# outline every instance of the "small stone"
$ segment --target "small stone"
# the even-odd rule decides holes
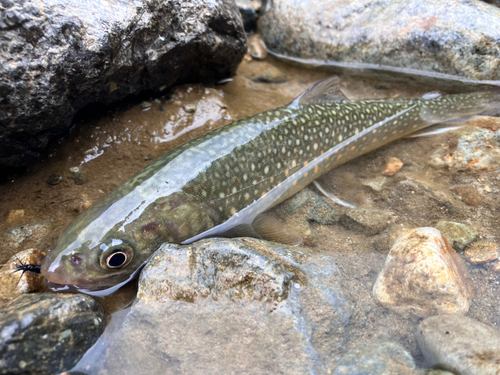
[[[340,224],[350,230],[356,231],[368,235],[374,235],[381,232],[387,227],[390,216],[387,212],[381,210],[360,208],[355,208],[341,215],[339,220]]]
[[[8,245],[15,249],[22,245],[24,241],[28,239],[33,237],[41,239],[47,234],[48,230],[48,226],[45,224],[25,224],[20,226],[8,229],[8,230],[4,232],[8,235],[9,241]]]
[[[99,337],[104,327],[104,314],[101,306],[89,296],[81,294],[69,294],[37,293],[18,296],[0,308],[0,373],[29,373],[52,374],[70,370]],[[93,325],[95,319],[99,321],[99,325]]]
[[[402,161],[398,158],[394,157],[389,157],[386,161],[386,162],[383,168],[382,174],[385,176],[392,176],[398,172],[403,166],[404,165]]]
[[[338,365],[332,374],[335,375],[361,375],[365,374],[376,375],[394,374],[405,375],[416,375],[416,366],[412,357],[400,344],[393,342],[375,342],[377,343],[363,344],[358,346],[350,350],[338,360]]]
[[[186,113],[193,113],[195,112],[197,108],[196,104],[186,104],[182,106],[182,107]]]
[[[496,375],[500,373],[500,332],[493,327],[479,322],[471,318],[458,315],[443,315],[429,318],[424,320],[419,324],[416,334],[419,346],[429,366],[435,366],[450,371],[455,374],[472,375]]]
[[[153,158],[154,157],[150,154],[149,154],[143,159],[146,161],[152,160]]]
[[[338,212],[322,199],[315,202],[308,210],[306,214],[306,219],[310,222],[316,223],[322,225],[333,225],[337,223],[341,214]]]
[[[465,314],[470,307],[472,296],[472,290],[469,280],[467,269],[463,261],[451,247],[439,231],[433,228],[418,228],[407,231],[400,235],[389,252],[384,267],[380,273],[373,288],[374,297],[384,306],[401,314],[413,314],[420,317],[424,317],[439,314]]]
[[[62,174],[58,173],[53,173],[45,180],[47,184],[51,185],[55,185],[59,184],[62,180],[63,178]]]
[[[36,249],[29,249],[20,252],[11,257],[0,270],[0,300],[10,300],[18,295],[38,291],[45,291],[47,288],[44,277],[39,273],[28,271],[23,272],[17,270],[19,266],[28,265],[34,265],[39,266],[46,254]]]
[[[383,188],[388,179],[384,176],[378,176],[372,179],[362,180],[363,181],[361,183],[365,186],[369,187],[375,191],[380,192]]]
[[[69,171],[72,179],[74,179],[76,185],[82,185],[84,182],[82,174],[82,166],[77,166],[69,168]]]
[[[87,194],[86,195],[85,193],[81,195],[79,199],[75,201],[74,205],[72,208],[74,212],[80,213],[84,211],[90,207],[93,203],[90,199]]]
[[[267,58],[268,53],[263,41],[262,41],[261,37],[257,34],[252,34],[248,39],[248,47],[249,53],[253,59],[259,60],[263,60]]]
[[[25,214],[25,210],[23,209],[12,209],[14,210],[10,210],[8,216],[7,221],[10,223],[17,221],[23,218]]]
[[[479,236],[479,232],[473,228],[467,225],[455,222],[441,221],[436,225],[436,229],[440,231],[454,249],[462,250],[476,240]]]
[[[141,101],[140,108],[144,110],[149,110],[151,108],[152,104],[152,103],[147,101],[143,101],[142,103]]]
[[[480,241],[469,248],[464,252],[466,259],[470,262],[474,264],[482,264],[494,261],[499,259],[499,247],[496,243],[484,241]]]

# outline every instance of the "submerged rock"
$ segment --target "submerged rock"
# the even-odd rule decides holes
[[[402,346],[394,342],[378,342],[374,343],[360,345],[350,350],[339,360],[338,365],[332,375],[366,375],[364,374],[377,375],[393,374],[404,375],[417,375],[417,369],[412,357]]]
[[[500,259],[500,248],[496,243],[484,241],[480,241],[472,246],[464,252],[466,259],[473,264],[483,264],[491,262]]]
[[[18,266],[29,265],[40,265],[46,254],[36,249],[29,249],[20,252],[11,257],[7,262],[0,270],[0,301],[4,301],[9,300],[18,295],[38,291],[44,291],[47,289],[45,279],[41,274],[27,270],[27,271],[18,270]]]
[[[495,80],[500,78],[498,58],[500,39],[500,9],[480,2],[457,2],[453,0],[393,0],[382,2],[366,0],[353,2],[341,0],[314,2],[302,2],[291,0],[276,0],[266,2],[258,23],[259,30],[267,46],[271,51],[291,57],[346,63],[371,63],[403,68],[409,68],[462,76],[466,78]]]
[[[385,176],[392,176],[398,172],[403,166],[403,162],[398,158],[394,157],[389,157],[386,161],[384,166],[383,169],[382,174]]]
[[[5,233],[7,234],[8,241],[5,245],[14,249],[16,249],[22,245],[26,240],[31,239],[35,242],[41,242],[49,233],[49,224],[29,224],[29,223],[20,226],[8,229]]]
[[[380,273],[373,288],[374,297],[384,306],[401,314],[413,314],[420,317],[424,317],[439,314],[465,314],[469,309],[472,298],[472,290],[467,269],[463,261],[451,247],[439,231],[433,228],[417,228],[401,234],[392,247],[388,255],[383,269]]]
[[[143,270],[139,283],[138,299],[128,312],[121,312],[111,323],[93,350],[86,354],[74,370],[90,373],[97,373],[102,370],[123,374],[229,373],[284,373],[288,374],[325,373],[333,371],[335,355],[344,347],[344,330],[349,321],[351,310],[340,289],[340,274],[332,259],[321,255],[308,256],[296,248],[276,245],[265,241],[243,238],[235,240],[217,239],[203,240],[188,246],[165,244],[155,254]],[[154,350],[137,350],[137,342]]]
[[[3,132],[0,136],[0,167],[19,167],[36,158],[49,141],[67,131],[75,112],[92,103],[110,103],[145,90],[161,90],[186,81],[217,81],[232,74],[246,52],[246,39],[239,11],[231,0],[211,1],[206,0],[154,2],[140,0],[132,2],[99,0],[91,3],[71,0],[65,2],[28,0],[2,2],[2,11],[4,16],[0,21],[0,69],[3,73],[0,78],[0,127]]]
[[[473,228],[467,225],[461,223],[442,221],[436,225],[436,229],[438,229],[451,245],[454,249],[462,250],[476,240],[479,236],[479,232]]]
[[[104,328],[104,316],[101,306],[90,297],[85,295],[79,295],[44,293],[19,296],[7,304],[0,307],[0,373],[25,373],[48,374],[59,373],[70,369],[95,342]]]
[[[445,167],[454,172],[473,172],[489,170],[500,165],[500,145],[494,132],[488,129],[472,127],[470,131],[460,137],[456,145],[447,146],[434,152],[431,157],[431,164],[436,167]]]
[[[304,207],[306,211],[306,219],[310,222],[317,223],[323,225],[333,225],[338,223],[341,214],[326,202],[321,196],[309,189],[305,188],[289,199],[282,203],[282,206],[288,215],[293,215]]]
[[[497,329],[467,317],[456,315],[447,315],[445,316],[437,316],[426,319],[418,326],[416,334],[419,345],[429,365],[439,367],[461,375],[496,375],[500,373],[500,333]]]

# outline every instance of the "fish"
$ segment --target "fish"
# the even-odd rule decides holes
[[[339,77],[331,76],[313,85],[288,105],[263,112],[216,129],[191,140],[160,157],[84,212],[68,226],[42,262],[41,273],[50,283],[83,291],[114,290],[135,276],[153,253],[164,243],[187,244],[207,237],[244,235],[252,233],[263,238],[278,227],[265,219],[264,212],[295,194],[324,173],[361,155],[434,124],[497,109],[499,96],[498,91],[488,90],[471,93],[446,95],[435,92],[416,98],[350,100],[342,94]]]

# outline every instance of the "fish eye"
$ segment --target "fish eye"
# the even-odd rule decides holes
[[[132,248],[128,245],[122,241],[118,240],[113,240],[111,247],[103,246],[100,248],[106,248],[101,255],[100,260],[100,264],[102,268],[107,269],[119,269],[124,267],[130,263],[133,257],[134,253]]]

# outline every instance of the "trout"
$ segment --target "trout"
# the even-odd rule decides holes
[[[434,92],[419,98],[372,100],[349,100],[340,91],[338,77],[330,77],[315,84],[288,105],[237,121],[202,135],[166,153],[81,214],[62,234],[56,245],[49,251],[41,266],[41,272],[50,282],[88,291],[115,287],[128,281],[163,243],[187,244],[202,238],[238,234],[238,228],[252,228],[257,234],[265,232],[266,222],[256,225],[260,214],[296,193],[324,173],[348,161],[397,139],[434,124],[487,111],[497,107],[498,91],[445,95]]]

